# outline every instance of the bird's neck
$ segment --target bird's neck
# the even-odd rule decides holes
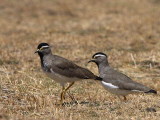
[[[108,61],[106,61],[101,63],[98,65],[99,74],[100,73],[102,73],[110,68]]]
[[[43,60],[44,55],[42,53],[38,53],[39,56],[41,61]]]
[[[40,58],[41,64],[41,66],[44,66],[44,59],[48,56],[53,54],[51,53],[45,54],[39,53],[38,53]]]

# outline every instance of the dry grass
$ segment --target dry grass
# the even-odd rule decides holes
[[[59,101],[59,95],[61,87],[43,74],[41,70],[38,56],[33,53],[40,42],[47,42],[54,46],[52,50],[55,54],[57,54],[73,61],[78,64],[91,70],[97,75],[97,67],[93,64],[86,65],[87,61],[91,58],[92,54],[99,51],[103,51],[109,55],[110,64],[116,69],[126,74],[135,80],[159,91],[160,91],[160,27],[160,4],[159,0],[85,0],[12,0],[1,0],[0,9],[0,94],[0,119],[13,120],[17,119],[30,120],[35,119],[80,120],[97,120],[116,119],[120,120],[124,119],[151,120],[158,120],[160,115],[160,95],[145,95],[141,94],[128,96],[128,100],[126,103],[118,99],[116,96],[112,95],[102,88],[102,86],[97,82],[90,80],[78,82],[69,90],[75,97],[79,104],[69,104],[64,107],[59,107],[54,104]],[[148,112],[146,108],[154,108],[157,112]],[[71,102],[67,94],[65,102]]]

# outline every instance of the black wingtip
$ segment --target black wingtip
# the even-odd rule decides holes
[[[95,79],[95,80],[102,81],[102,78],[97,76]]]
[[[157,91],[156,91],[152,89],[144,93],[152,93],[157,94]]]

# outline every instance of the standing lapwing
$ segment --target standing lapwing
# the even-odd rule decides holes
[[[86,79],[102,80],[101,78],[95,75],[90,71],[87,69],[81,67],[73,63],[73,62],[66,59],[62,57],[55,55],[52,54],[51,49],[49,45],[50,44],[44,43],[40,43],[37,48],[37,51],[34,53],[38,53],[39,57],[40,57],[42,70],[47,74],[47,76],[59,83],[62,87],[61,98],[61,103],[63,103],[64,97],[66,92],[74,83],[74,82],[79,80]],[[68,87],[66,89],[65,86],[66,83],[70,83]]]
[[[125,101],[126,99],[126,95],[133,93],[141,92],[148,93],[152,93],[157,94],[157,92],[155,90],[151,89],[150,88],[143,85],[134,81],[130,78],[124,74],[121,73],[117,71],[110,67],[108,62],[107,55],[101,52],[97,52],[99,53],[95,53],[92,57],[92,61],[91,59],[89,62],[95,62],[98,67],[99,72],[100,76],[103,80],[101,82],[105,89],[106,89],[110,92],[119,96],[123,96],[124,98]]]

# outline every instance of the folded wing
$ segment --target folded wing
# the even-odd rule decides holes
[[[51,65],[51,69],[55,72],[61,73],[63,75],[69,77],[76,77],[82,79],[101,79],[92,73],[92,72],[85,68],[83,68],[64,58],[57,56],[56,55],[55,59],[60,59],[58,60],[54,60],[57,62],[53,62],[52,67]]]
[[[136,91],[146,92],[150,90],[151,90],[151,89],[141,84],[134,81],[127,76],[119,72],[112,69],[112,70],[109,71],[104,78],[103,81],[107,83],[110,83],[115,86],[118,86],[119,89],[127,90]]]

